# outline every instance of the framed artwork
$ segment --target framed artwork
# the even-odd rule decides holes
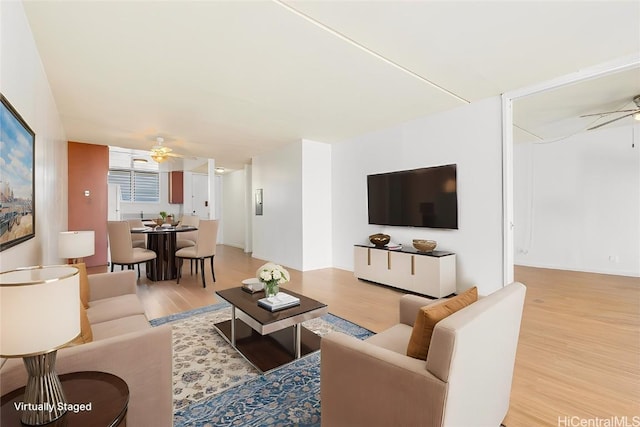
[[[0,120],[0,252],[4,250],[35,237],[35,173],[34,168],[35,134],[4,96],[0,94],[1,101]]]

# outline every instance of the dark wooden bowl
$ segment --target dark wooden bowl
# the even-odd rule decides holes
[[[369,241],[377,247],[383,247],[387,244],[388,244],[390,240],[390,236],[385,234],[379,233],[368,236],[369,237]]]

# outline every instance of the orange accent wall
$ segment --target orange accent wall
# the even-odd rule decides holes
[[[107,182],[109,163],[109,152],[106,146],[74,142],[68,141],[68,230],[95,230],[95,255],[84,259],[87,266],[98,266],[107,264],[107,220],[108,198],[108,186]],[[85,196],[85,191],[90,191],[89,196]]]

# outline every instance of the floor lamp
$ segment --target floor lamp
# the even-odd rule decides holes
[[[69,260],[74,264],[82,262],[84,257],[91,256],[95,254],[95,233],[92,229],[91,231],[65,231],[59,233],[58,246],[58,255],[62,258]]]
[[[23,404],[15,410],[22,410],[21,421],[27,425],[41,425],[49,423],[63,416],[67,410],[67,404],[60,381],[55,371],[56,350],[71,341],[80,334],[80,315],[79,276],[77,268],[70,266],[46,266],[44,267],[32,267],[0,273],[0,356],[10,358],[22,357],[28,374]]]

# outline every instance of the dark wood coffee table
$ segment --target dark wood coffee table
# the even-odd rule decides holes
[[[305,355],[320,349],[320,336],[310,331],[300,324],[304,321],[319,317],[328,313],[327,305],[297,293],[281,288],[281,291],[300,298],[300,305],[274,312],[258,306],[258,300],[265,297],[264,292],[258,292],[252,295],[238,287],[216,292],[220,297],[232,305],[232,319],[214,325],[226,340],[260,371],[265,372],[292,361]]]
[[[46,425],[46,427],[84,427],[88,426],[103,427],[124,427],[126,423],[126,416],[129,398],[129,390],[127,384],[120,378],[110,373],[86,371],[66,374],[59,376],[68,404],[75,405],[85,404],[85,408],[77,405],[57,420]],[[20,420],[22,413],[16,409],[15,403],[22,402],[25,388],[23,387],[1,397],[1,414],[0,423],[1,427],[24,426]],[[87,403],[91,403],[90,410],[86,407]]]

